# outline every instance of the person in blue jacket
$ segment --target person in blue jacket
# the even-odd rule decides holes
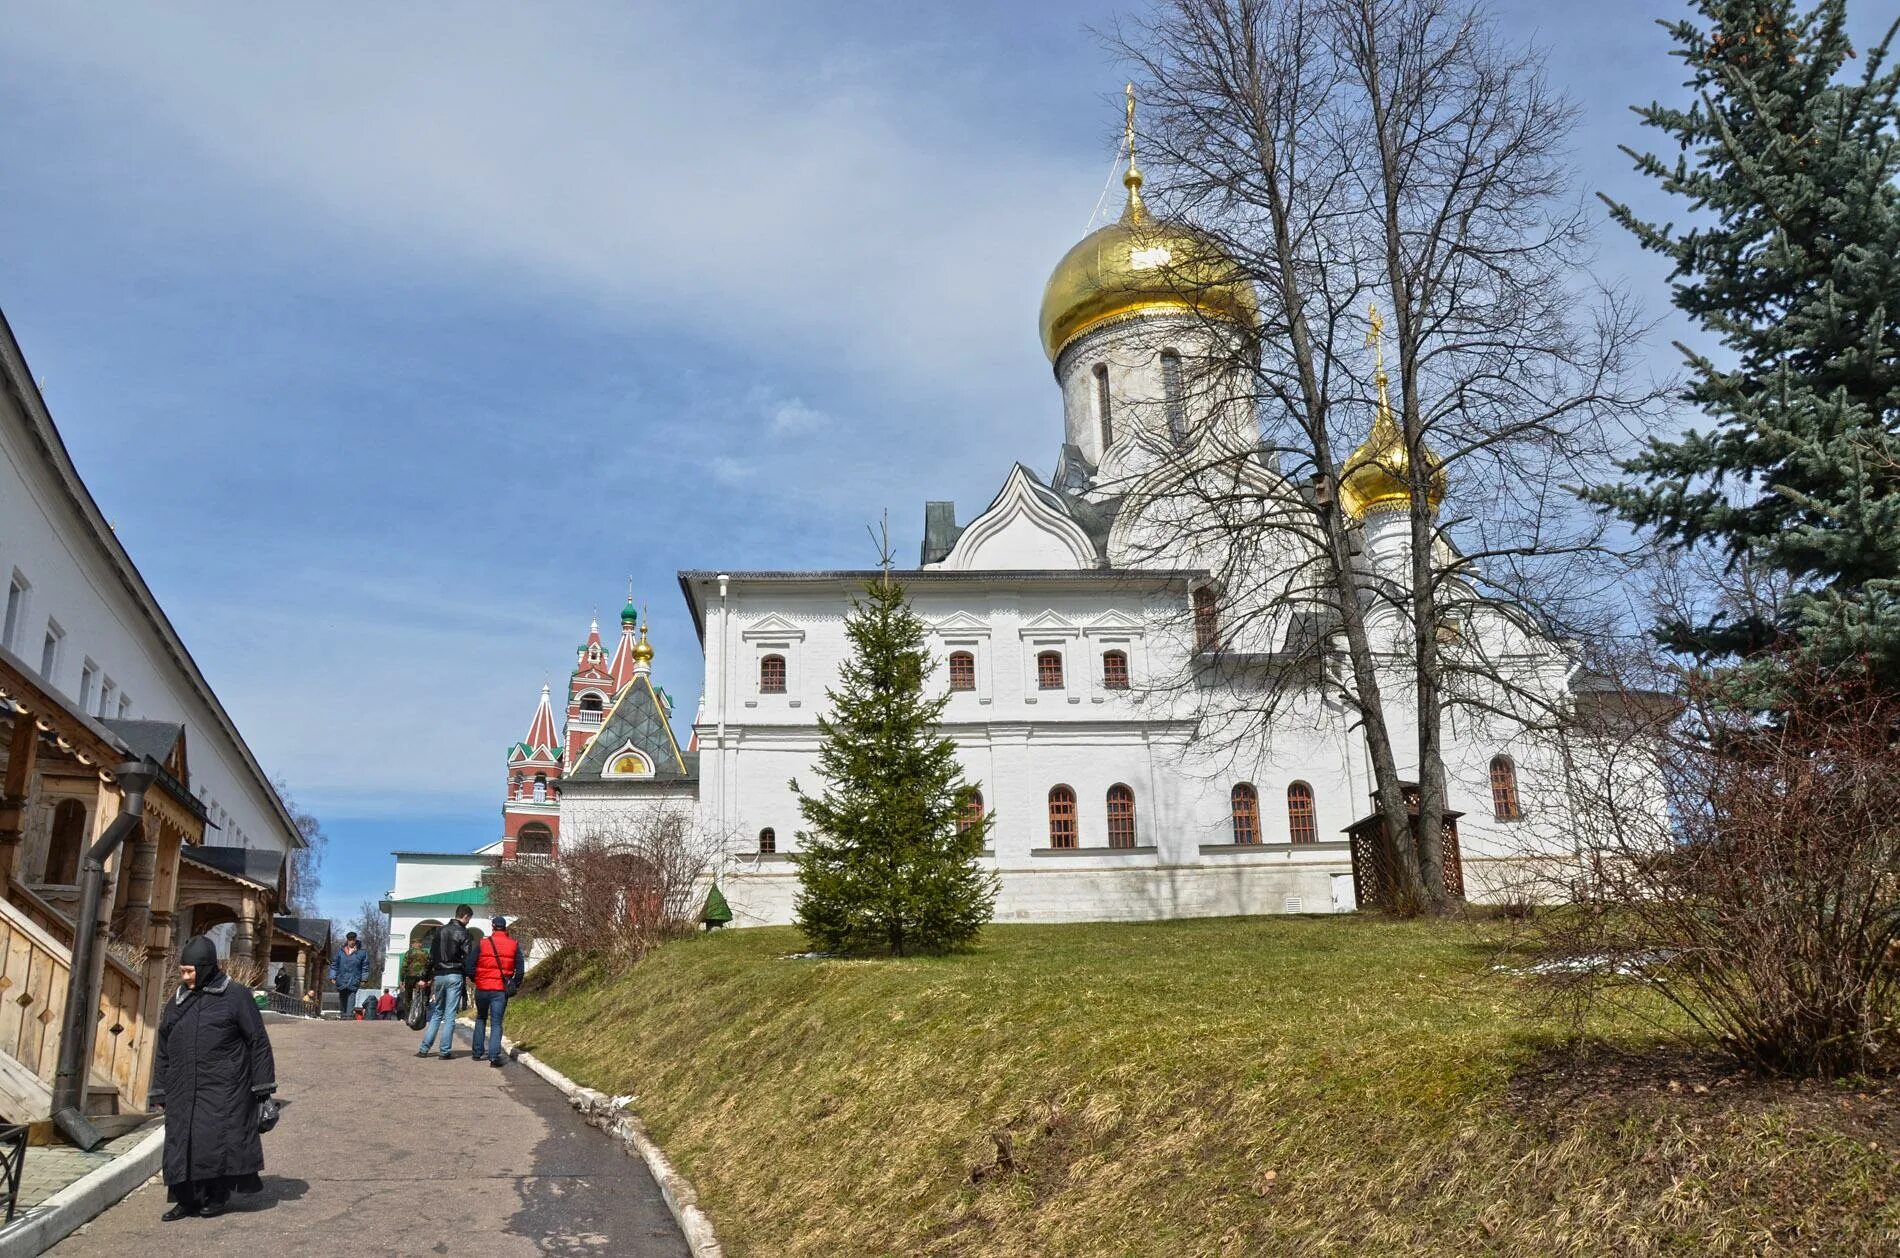
[[[329,975],[339,996],[339,1016],[346,1021],[353,1016],[357,993],[367,977],[368,956],[358,941],[356,932],[348,932],[343,948],[333,959]]]

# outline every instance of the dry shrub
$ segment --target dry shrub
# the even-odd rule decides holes
[[[694,930],[699,898],[720,845],[696,826],[689,811],[681,806],[656,805],[623,818],[618,824],[562,838],[557,858],[522,857],[489,875],[490,898],[499,912],[521,920],[525,932],[575,957],[619,963],[634,962],[656,945]]]
[[[1660,994],[1735,1057],[1769,1073],[1829,1076],[1872,1071],[1900,1063],[1900,967],[1893,956],[1900,936],[1900,701],[1857,676],[1831,675],[1791,662],[1782,700],[1767,714],[1750,702],[1736,677],[1691,679],[1684,715],[1659,737],[1661,780],[1669,802],[1666,819],[1608,806],[1592,810],[1578,906],[1550,919],[1541,936],[1553,959],[1542,967],[1546,981],[1589,1001],[1637,986]]]

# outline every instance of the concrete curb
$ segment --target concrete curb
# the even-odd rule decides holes
[[[503,1036],[503,1049],[513,1058],[563,1094],[588,1124],[600,1129],[646,1164],[695,1258],[723,1258],[723,1250],[690,1182],[676,1169],[623,1098],[615,1098],[579,1084],[516,1045],[512,1039]],[[456,1030],[472,1040],[472,1022],[457,1020]]]
[[[14,1223],[0,1231],[0,1258],[25,1258],[43,1253],[131,1193],[161,1169],[164,1139],[163,1120],[159,1119],[156,1127],[125,1154],[98,1167],[37,1206],[16,1216]]]

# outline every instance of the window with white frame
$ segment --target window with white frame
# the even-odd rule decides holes
[[[130,719],[132,712],[132,701],[128,695],[121,693],[118,700],[117,715],[120,719]]]
[[[30,582],[16,569],[10,578],[4,615],[4,622],[0,624],[0,647],[16,652],[19,645],[18,635],[26,618]]]
[[[41,677],[50,683],[55,681],[59,664],[64,632],[55,620],[48,620],[42,647],[40,665]]]
[[[98,706],[95,714],[102,719],[112,714],[117,694],[117,685],[108,675],[102,682]]]
[[[82,666],[78,703],[82,711],[91,711],[98,677],[98,665],[88,658]]]

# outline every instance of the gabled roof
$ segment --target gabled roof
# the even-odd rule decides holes
[[[603,780],[611,760],[630,747],[642,753],[655,767],[651,781],[674,782],[698,779],[697,754],[682,753],[675,738],[662,701],[648,674],[638,674],[620,695],[601,727],[581,751],[574,768],[564,775],[564,782]]]
[[[550,687],[544,683],[538,705],[527,736],[518,747],[527,749],[531,758],[534,752],[546,750],[551,756],[559,744],[555,729],[550,697]]]
[[[608,669],[612,679],[613,693],[617,695],[623,692],[633,679],[635,668],[634,650],[636,643],[634,623],[623,614],[621,635]]]
[[[255,885],[262,889],[276,891],[284,863],[284,853],[263,849],[202,845],[187,845],[181,848],[181,857],[188,862],[222,875]]]

